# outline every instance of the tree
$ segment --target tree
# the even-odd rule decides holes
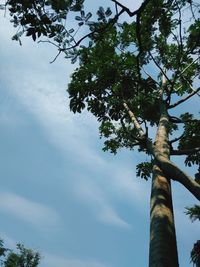
[[[14,251],[4,247],[4,243],[3,240],[0,240],[0,257],[3,257],[3,260],[1,260],[1,266],[6,267],[36,267],[39,265],[41,257],[39,253],[38,252],[34,252],[33,250],[25,248],[24,245],[20,244],[17,244],[16,247],[18,251],[19,252],[14,252]]]
[[[176,108],[185,103],[193,97],[199,97],[200,87],[197,86],[199,77],[200,64],[199,60],[200,42],[200,20],[197,15],[200,10],[200,4],[194,1],[180,0],[144,0],[139,8],[134,11],[116,0],[110,0],[110,7],[98,7],[95,17],[92,21],[92,12],[88,12],[84,5],[86,1],[82,0],[32,0],[8,0],[3,8],[9,9],[14,25],[18,30],[12,39],[20,41],[23,34],[31,37],[35,41],[50,43],[58,48],[58,53],[52,62],[62,53],[74,63],[79,59],[79,66],[73,74],[68,89],[71,111],[80,113],[85,108],[95,116],[100,124],[99,128],[101,137],[105,140],[104,151],[109,150],[114,153],[119,149],[123,147],[145,153],[149,156],[149,161],[137,164],[137,175],[147,180],[152,174],[151,212],[149,266],[169,266],[174,267],[178,266],[178,260],[171,191],[171,180],[177,181],[193,194],[196,199],[200,200],[199,172],[194,179],[188,175],[180,168],[174,164],[172,156],[185,156],[185,165],[189,167],[193,165],[200,166],[200,136],[199,131],[200,121],[197,114],[193,114],[188,110],[177,113]],[[68,28],[67,16],[78,24],[76,28]]]

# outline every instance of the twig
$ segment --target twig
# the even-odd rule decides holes
[[[168,109],[174,108],[175,107],[181,104],[182,103],[183,103],[190,98],[196,94],[198,94],[199,90],[200,92],[200,86],[198,89],[194,90],[193,91],[193,92],[180,100],[173,104],[168,107]]]
[[[144,68],[143,66],[142,69],[146,75],[150,78],[158,85],[161,85],[147,72]]]
[[[193,64],[197,61],[200,57],[197,57],[195,60],[190,63],[187,67],[183,69],[183,72],[182,70],[180,74],[182,74]]]
[[[153,56],[151,52],[149,50],[149,55],[150,55],[152,59],[155,64],[160,70],[170,84],[172,84],[172,83],[163,70],[156,61]]]
[[[61,48],[55,57],[52,61],[50,61],[51,64],[54,63],[62,51],[62,50]]]
[[[132,17],[141,13],[142,11],[143,13],[143,11],[147,5],[151,0],[145,0],[138,9],[132,12],[132,10],[131,12],[129,8],[127,8],[127,7],[116,0],[110,0],[113,2],[118,5],[118,6],[122,8],[122,10],[123,10],[131,17]]]
[[[170,144],[172,144],[178,141],[182,138],[183,138],[184,134],[182,134],[182,135],[178,137],[173,139],[174,140],[169,141]]]

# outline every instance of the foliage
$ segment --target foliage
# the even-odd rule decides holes
[[[136,168],[137,170],[136,175],[146,180],[149,180],[147,179],[151,178],[152,170],[153,166],[152,162],[145,162],[138,164]]]
[[[200,240],[198,240],[194,245],[194,246],[191,252],[191,262],[193,262],[193,264],[197,267],[199,267],[200,265]]]
[[[195,205],[192,207],[188,207],[187,206],[186,211],[187,209],[186,214],[189,215],[189,216],[192,221],[199,220],[200,222],[200,207],[199,205]]]
[[[198,267],[200,266],[200,240],[196,240],[198,241],[195,243],[191,252],[191,263],[192,261],[194,265]],[[199,205],[195,205],[192,207],[188,207],[187,206],[186,211],[187,209],[186,214],[189,215],[189,216],[193,223],[195,220],[199,220],[200,222],[200,207]]]
[[[17,244],[16,247],[18,252],[16,252],[10,249],[4,247],[4,243],[3,240],[0,240],[0,257],[3,257],[3,259],[1,259],[1,266],[6,267],[36,267],[39,265],[41,257],[39,253],[38,252],[34,252],[32,249],[28,249],[24,247],[25,246],[21,244]]]
[[[0,257],[3,256],[5,256],[5,254],[8,249],[5,248],[3,242],[4,241],[0,239]]]

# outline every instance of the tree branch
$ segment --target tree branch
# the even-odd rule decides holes
[[[146,139],[146,133],[145,135],[144,131],[138,121],[134,114],[130,109],[126,103],[124,101],[123,105],[126,110],[128,113],[130,117],[132,122],[133,122],[134,126],[136,129],[141,140],[142,138],[142,140]]]
[[[170,144],[174,143],[180,140],[184,135],[183,133],[182,135],[178,137],[173,139],[174,140],[169,141]]]
[[[63,48],[59,47],[59,51],[63,52],[66,51],[74,49],[77,47],[86,39],[93,36],[95,33],[104,31],[105,30],[110,26],[112,26],[118,19],[121,15],[121,14],[125,12],[125,11],[123,8],[119,13],[114,16],[113,19],[112,19],[105,25],[99,29],[97,31],[97,29],[92,31],[85,35],[77,41],[73,40],[75,43],[76,44],[69,46],[71,47]],[[58,46],[56,45],[50,41],[38,41],[41,42],[48,42],[54,44],[52,45]]]
[[[181,75],[182,74],[193,64],[200,58],[198,57],[193,61],[186,67],[181,71]]]
[[[192,193],[194,197],[196,197],[200,202],[200,184],[197,183],[193,178],[189,176],[180,169],[171,161],[164,156],[159,153],[157,153],[155,152],[154,154],[160,166],[163,171],[169,178],[179,182]]]
[[[172,83],[168,77],[167,76],[164,70],[162,69],[154,58],[151,52],[149,50],[149,55],[150,55],[152,59],[155,64],[159,69],[164,76],[171,85]]]
[[[188,155],[192,154],[196,152],[199,152],[200,151],[200,147],[196,147],[198,148],[189,149],[181,150],[174,150],[172,149],[170,153],[170,155]]]
[[[180,100],[173,104],[168,107],[168,109],[171,109],[181,104],[182,103],[183,103],[190,98],[196,94],[200,91],[200,87],[195,90],[190,94]]]
[[[159,86],[161,85],[147,72],[144,68],[143,66],[142,69],[146,75],[150,78]]]
[[[134,141],[135,140],[139,142],[134,142],[133,146],[134,144],[134,146],[139,145],[140,145],[140,143],[141,139],[134,135],[133,135],[129,132],[128,132],[124,123],[123,118],[121,118],[120,121],[123,129],[125,133],[129,135],[130,138]]]
[[[179,118],[172,116],[170,116],[169,119],[170,122],[175,123],[187,123],[198,122],[198,120],[196,119],[187,119],[183,120]]]
[[[129,10],[131,9],[127,8],[127,7],[116,0],[110,0],[113,2],[123,9],[130,17],[132,17],[139,14],[143,12],[143,11],[147,5],[151,0],[145,0],[138,9],[132,12],[132,11]]]

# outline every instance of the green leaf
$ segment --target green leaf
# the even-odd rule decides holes
[[[92,13],[90,12],[88,13],[87,14],[85,18],[85,22],[86,22],[92,17]]]
[[[75,16],[75,19],[79,21],[82,21],[83,19],[83,18],[79,16]]]

